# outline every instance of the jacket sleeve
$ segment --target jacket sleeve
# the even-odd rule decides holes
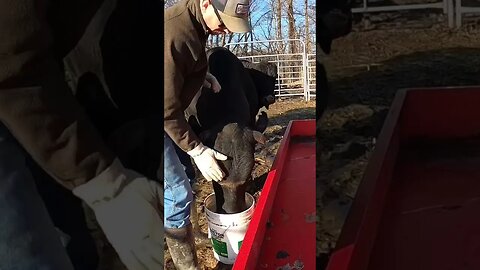
[[[185,80],[184,74],[188,74],[188,69],[187,65],[195,62],[194,58],[190,49],[183,43],[179,42],[176,44],[166,31],[165,36],[164,65],[164,130],[169,136],[182,150],[187,151],[191,150],[197,146],[200,142],[197,136],[186,121],[180,96],[183,89]]]
[[[45,171],[66,187],[71,189],[86,182],[102,172],[113,162],[114,156],[105,146],[97,132],[87,119],[84,113],[66,84],[61,62],[54,57],[51,29],[46,21],[47,1],[18,0],[14,1],[0,0],[0,80],[0,120],[10,131],[17,140]]]

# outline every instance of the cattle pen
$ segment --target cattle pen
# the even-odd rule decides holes
[[[291,120],[315,119],[315,53],[308,53],[304,39],[287,40],[271,40],[247,42],[228,43],[223,45],[235,54],[239,59],[255,63],[266,61],[276,64],[277,70],[277,78],[275,86],[276,102],[268,107],[267,113],[269,118],[269,124],[264,134],[267,139],[266,145],[258,145],[255,152],[256,163],[252,174],[253,178],[246,191],[253,195],[258,203],[261,199],[262,193],[268,182],[269,173],[272,169],[274,159],[278,158],[280,146],[283,141],[290,137],[288,126]],[[206,197],[213,192],[212,185],[201,177],[197,171],[198,178],[193,187],[198,215],[198,226],[201,233],[206,235],[208,231],[208,222],[204,213],[205,209],[203,204]],[[210,241],[197,240],[197,253],[200,267],[207,270],[230,269],[235,266],[223,264],[215,259]],[[309,236],[311,247],[308,252],[310,257],[307,261],[312,261],[315,254],[314,236],[315,232],[314,203],[314,194],[312,193],[310,207],[310,212],[299,220],[309,226]],[[310,152],[310,185],[308,189],[310,193],[314,191],[314,169],[315,157]],[[243,250],[242,261],[252,263],[254,254],[258,255],[259,249],[251,247],[247,255]],[[308,123],[308,129],[311,134],[310,150],[314,150],[315,143],[313,139],[315,123]],[[175,269],[169,255],[167,247],[165,247],[165,253],[166,269]],[[252,228],[247,234],[256,235],[258,229]],[[297,49],[292,52],[289,48],[293,43]],[[290,259],[286,258],[282,260],[288,265]],[[255,242],[258,246],[262,242],[256,238]],[[297,132],[298,127],[294,126],[293,135]],[[297,254],[293,251],[289,251],[292,256]],[[267,249],[272,252],[281,250]],[[260,210],[253,215],[260,215]],[[272,200],[274,192],[268,200]],[[242,269],[240,265],[234,269]],[[245,243],[249,246],[247,238]],[[273,253],[273,258],[277,255]],[[285,249],[289,247],[284,245]],[[289,264],[293,265],[293,261]]]
[[[264,133],[267,139],[266,145],[258,145],[255,154],[256,163],[252,175],[253,179],[246,191],[252,194],[258,202],[261,192],[266,182],[268,174],[271,170],[275,158],[279,150],[282,140],[285,136],[289,121],[303,119],[315,119],[315,101],[306,101],[300,97],[289,97],[275,103],[270,106],[268,113],[270,121],[269,125]],[[203,234],[207,233],[208,222],[204,213],[203,203],[206,197],[213,192],[212,185],[199,175],[198,182],[192,187],[196,193],[196,203],[198,214],[198,223],[200,230]],[[214,257],[212,247],[201,242],[197,244],[197,253],[201,267],[206,270],[224,270],[231,269],[233,265],[225,265],[217,261]],[[167,248],[165,246],[165,259],[167,263],[165,269],[170,270],[175,269],[170,259]]]
[[[254,63],[258,63],[262,61],[266,61],[277,64],[277,80],[276,84],[275,95],[280,98],[285,97],[301,97],[308,101],[316,97],[316,79],[315,52],[308,52],[306,46],[306,42],[301,39],[283,39],[281,40],[265,40],[241,42],[234,42],[226,43],[224,46],[236,54],[239,59],[247,60]]]

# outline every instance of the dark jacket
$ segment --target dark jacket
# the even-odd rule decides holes
[[[0,121],[5,124],[18,141],[43,169],[68,188],[72,188],[85,182],[94,177],[110,165],[114,157],[106,147],[74,98],[65,81],[61,60],[75,45],[83,33],[86,26],[103,1],[99,0],[81,1],[77,0],[65,1],[35,0],[0,0]]]
[[[203,83],[207,69],[207,62],[205,48],[208,36],[207,27],[203,19],[200,8],[200,1],[196,0],[183,0],[165,11],[164,28],[165,32],[164,41],[165,46],[164,51],[164,128],[166,133],[171,137],[173,141],[185,151],[189,151],[198,145],[200,142],[197,136],[192,130],[185,119],[184,111],[189,105],[195,95],[200,89]]]

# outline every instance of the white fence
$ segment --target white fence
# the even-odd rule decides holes
[[[441,0],[440,2],[423,4],[417,4],[397,5],[377,6],[379,5],[373,6],[369,6],[369,3],[374,2],[367,0],[363,0],[363,7],[355,8],[351,9],[353,13],[364,13],[373,12],[394,11],[407,10],[430,9],[442,9],[444,14],[447,14],[448,22],[449,27],[454,28],[454,15],[453,0]]]
[[[307,76],[309,90],[308,91],[309,98],[308,99],[309,101],[312,97],[316,99],[316,55],[317,54],[313,53],[311,54],[307,54],[307,60],[308,78]]]
[[[275,92],[276,97],[285,97],[302,96],[308,101],[310,98],[315,96],[315,85],[310,87],[311,78],[315,78],[315,74],[311,74],[312,70],[311,65],[315,66],[315,61],[309,63],[304,41],[299,39],[286,39],[284,40],[268,40],[260,41],[238,42],[224,44],[227,48],[237,55],[238,59],[246,59],[254,63],[266,61],[276,64],[278,74]],[[290,50],[290,46],[294,46],[295,50],[293,53],[285,53]],[[291,44],[296,42],[296,46]],[[279,50],[284,53],[278,53]]]
[[[456,18],[455,23],[457,28],[459,28],[462,26],[462,22],[463,14],[470,13],[480,13],[480,7],[478,6],[474,7],[470,6],[463,6],[462,4],[462,0],[455,0],[455,16]],[[480,5],[480,0],[479,3]],[[452,1],[454,0],[450,0]]]
[[[443,13],[447,15],[448,22],[448,26],[451,28],[455,27],[460,28],[462,25],[463,14],[467,14],[480,13],[480,0],[476,0],[478,4],[474,6],[464,6],[461,0],[442,0],[438,2],[434,3],[418,4],[396,5],[378,5],[372,6],[368,5],[378,1],[370,0],[363,0],[362,7],[353,8],[351,12],[356,13],[382,12],[389,11],[413,10],[424,9],[442,9]]]

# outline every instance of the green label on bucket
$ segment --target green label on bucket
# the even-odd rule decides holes
[[[244,240],[238,242],[238,250],[240,250],[241,246],[243,242],[243,241]]]
[[[212,237],[212,242],[213,248],[218,255],[228,258],[227,244],[226,243],[213,238]]]

